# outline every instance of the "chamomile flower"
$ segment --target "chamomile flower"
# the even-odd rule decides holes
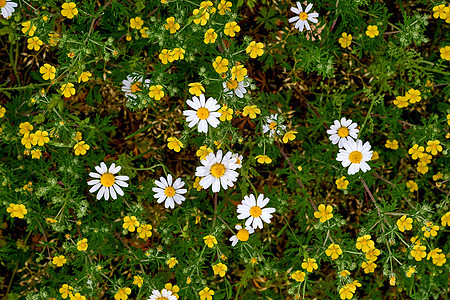
[[[359,132],[359,130],[355,128],[359,125],[357,123],[353,123],[351,119],[347,120],[344,116],[340,121],[335,119],[333,126],[332,124],[327,132],[330,136],[329,138],[333,144],[338,144],[339,148],[343,147],[344,143],[351,139],[356,139]]]
[[[237,225],[236,224],[235,229],[239,231],[228,240],[232,242],[232,246],[235,246],[238,242],[239,241],[246,241],[249,239],[249,235],[253,233],[254,233],[254,231],[253,227],[249,226],[246,226],[244,229],[241,225]]]
[[[232,97],[234,93],[238,98],[243,98],[247,91],[246,87],[250,85],[247,79],[249,77],[245,76],[243,81],[238,82],[237,79],[230,79],[225,82],[223,82],[224,94],[231,97]]]
[[[244,226],[251,226],[255,229],[259,228],[263,228],[263,222],[270,224],[272,216],[271,214],[275,212],[275,208],[263,208],[268,204],[270,200],[269,198],[264,198],[264,194],[260,194],[256,200],[255,197],[252,193],[248,196],[246,195],[242,201],[237,207],[238,219],[247,219]]]
[[[15,10],[15,6],[16,8],[18,5],[18,4],[9,0],[2,0],[4,1],[0,1],[0,5],[1,15],[6,19],[12,16],[12,14]]]
[[[178,178],[173,182],[172,174],[168,174],[167,179],[163,177],[160,177],[160,180],[154,180],[157,187],[151,188],[156,194],[153,196],[158,199],[157,202],[160,203],[165,202],[165,208],[169,208],[173,209],[175,207],[175,203],[181,205],[185,198],[185,197],[181,195],[187,193],[187,189],[181,188],[186,184],[180,179],[182,178]]]
[[[307,30],[311,30],[309,23],[306,21],[314,22],[312,23],[316,23],[318,22],[317,18],[319,15],[317,12],[309,13],[313,6],[312,2],[306,6],[305,11],[303,11],[302,7],[300,3],[301,2],[296,2],[297,6],[298,7],[291,7],[290,10],[294,13],[298,15],[293,17],[289,19],[289,23],[291,23],[295,22],[295,28],[302,32],[305,27]]]
[[[144,88],[148,88],[148,85],[149,87],[151,81],[148,79],[145,80],[143,85],[143,77],[136,73],[132,73],[134,74],[128,75],[126,79],[122,81],[122,90],[127,98],[130,98],[137,99],[136,92],[140,91]]]
[[[349,167],[348,172],[349,175],[355,174],[361,170],[365,172],[371,169],[367,162],[371,160],[373,153],[370,149],[371,147],[369,142],[367,142],[363,145],[362,141],[358,139],[355,142],[352,138],[351,140],[347,141],[339,151],[336,160],[341,162],[344,167]]]
[[[220,122],[218,118],[222,115],[217,110],[221,107],[214,98],[210,97],[205,102],[205,97],[202,93],[200,96],[201,97],[193,96],[192,100],[187,100],[186,103],[195,110],[184,110],[183,115],[187,117],[185,121],[189,122],[188,126],[191,128],[198,123],[198,131],[201,132],[207,133],[208,129],[208,124],[214,128],[218,126]]]
[[[279,135],[284,131],[286,127],[283,125],[279,124],[278,115],[279,114],[274,114],[265,118],[265,124],[263,124],[263,133],[265,133],[269,132],[269,137],[271,137],[276,134]]]
[[[148,299],[149,300],[177,300],[176,296],[174,295],[173,295],[172,291],[169,291],[165,289],[164,288],[161,292],[158,290],[153,290],[152,293]]]
[[[93,185],[89,191],[91,194],[99,190],[96,197],[99,201],[103,196],[105,200],[108,200],[110,196],[114,199],[117,199],[117,194],[123,197],[124,193],[121,187],[128,187],[128,185],[125,181],[129,180],[129,176],[115,176],[121,170],[120,166],[115,167],[115,163],[112,163],[108,169],[105,163],[101,161],[100,166],[95,166],[95,170],[98,172],[90,172],[89,176],[96,178],[87,182],[88,185]]]
[[[201,160],[202,166],[197,166],[195,176],[199,177],[203,177],[199,183],[204,189],[208,189],[211,185],[213,193],[219,192],[221,185],[224,190],[230,187],[234,186],[234,182],[237,180],[238,174],[235,170],[239,167],[236,163],[237,160],[230,151],[223,156],[222,150],[218,150],[216,154],[211,153],[203,160]]]

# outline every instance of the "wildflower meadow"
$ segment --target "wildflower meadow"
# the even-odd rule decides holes
[[[279,0],[140,0],[130,1],[108,0],[0,0],[0,299],[54,300],[123,299],[151,300],[288,299],[449,299],[450,158],[450,2],[438,0],[337,0],[302,2]]]

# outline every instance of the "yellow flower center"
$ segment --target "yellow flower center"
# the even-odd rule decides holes
[[[174,188],[170,186],[169,185],[166,189],[165,187],[164,194],[168,197],[173,197],[175,194],[176,193]]]
[[[238,83],[237,80],[230,80],[228,81],[227,81],[226,85],[228,89],[233,90],[234,90],[238,87]]]
[[[168,298],[164,297],[159,297],[155,300],[168,300]]]
[[[352,151],[354,152],[351,152],[349,156],[349,160],[354,164],[357,164],[361,162],[363,157],[361,152],[357,151]]]
[[[255,218],[259,217],[262,213],[262,209],[258,206],[254,206],[250,208],[250,215]]]
[[[299,14],[299,18],[304,21],[308,18],[308,14],[306,12],[302,12]]]
[[[101,176],[100,180],[102,185],[106,187],[110,187],[114,184],[115,180],[115,176],[113,174],[109,173],[105,173]]]
[[[342,138],[344,138],[348,136],[349,135],[349,131],[347,127],[340,127],[337,132],[338,135]]]
[[[275,122],[270,122],[269,127],[272,131],[273,130],[277,127],[277,123]]]
[[[134,82],[136,83],[132,84],[130,88],[132,93],[134,93],[138,91],[141,91],[140,86],[141,86],[141,82]]]
[[[249,238],[249,234],[248,230],[247,230],[243,228],[241,229],[240,229],[236,235],[238,239],[238,240],[243,241],[247,241]]]
[[[217,163],[213,165],[210,170],[211,173],[214,177],[219,178],[223,176],[226,170],[224,165],[220,163]]]
[[[6,6],[6,0],[0,0],[0,8],[2,8]]]
[[[202,107],[197,110],[197,115],[199,119],[204,120],[208,118],[209,116],[209,110],[207,108],[203,107]]]

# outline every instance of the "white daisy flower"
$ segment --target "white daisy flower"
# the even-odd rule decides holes
[[[176,296],[171,293],[173,292],[166,289],[164,289],[160,292],[159,290],[153,290],[152,293],[148,299],[149,300],[177,300]]]
[[[187,193],[187,189],[182,188],[185,184],[181,178],[177,178],[172,184],[172,175],[168,173],[167,180],[164,177],[160,177],[160,180],[155,180],[155,183],[158,187],[151,188],[156,194],[153,196],[158,199],[157,202],[161,203],[165,201],[165,208],[169,208],[173,209],[175,207],[175,203],[181,205],[185,198],[185,197],[181,195]]]
[[[238,98],[243,98],[245,93],[247,93],[246,87],[250,85],[247,79],[247,76],[245,76],[244,80],[239,82],[235,79],[230,79],[225,82],[223,82],[223,86],[225,95],[229,96],[233,96],[233,92]]]
[[[263,225],[262,220],[266,223],[270,223],[272,216],[271,214],[275,212],[275,208],[262,208],[267,205],[270,200],[269,198],[264,198],[264,194],[260,194],[256,200],[254,195],[250,194],[249,196],[245,196],[241,203],[237,207],[238,219],[247,219],[244,226],[251,226],[255,229],[259,228],[263,229]]]
[[[249,239],[249,235],[254,233],[254,231],[253,227],[249,226],[246,226],[244,229],[241,225],[237,225],[236,224],[235,229],[238,230],[237,234],[234,235],[228,240],[232,242],[232,246],[235,246],[238,242],[239,241],[246,241]]]
[[[18,5],[18,4],[9,0],[0,0],[0,3],[1,15],[6,19],[12,16],[12,14],[15,10],[15,6],[16,8]]]
[[[316,23],[318,22],[317,18],[319,15],[317,12],[309,13],[313,5],[312,3],[308,4],[304,12],[300,3],[301,2],[296,2],[298,8],[294,7],[289,8],[294,13],[299,15],[294,17],[293,17],[288,20],[291,23],[295,22],[295,28],[302,32],[305,27],[307,30],[311,30],[311,29],[307,20],[311,22]]]
[[[243,156],[238,154],[232,154],[231,158],[236,158],[236,162],[237,168],[241,168],[242,166]]]
[[[112,199],[117,199],[117,194],[123,197],[124,193],[121,187],[128,187],[128,185],[125,181],[129,180],[129,176],[115,176],[121,169],[120,165],[116,167],[114,162],[110,165],[109,170],[104,162],[100,162],[100,166],[95,166],[95,168],[98,173],[94,172],[90,172],[89,176],[96,178],[87,182],[88,185],[93,185],[89,191],[91,194],[99,190],[96,197],[99,201],[103,196],[106,201],[111,196]]]
[[[360,169],[365,172],[371,169],[367,162],[371,160],[373,153],[374,152],[370,150],[371,146],[368,141],[363,145],[361,140],[355,140],[351,139],[343,144],[343,148],[339,149],[336,160],[341,162],[344,168],[350,166],[348,170],[348,175],[356,174]]]
[[[204,189],[208,189],[212,184],[212,192],[220,192],[220,185],[225,190],[229,187],[234,186],[234,182],[236,181],[239,174],[234,170],[238,168],[237,159],[232,157],[233,153],[227,152],[222,158],[222,150],[218,150],[217,154],[211,153],[204,159],[200,161],[204,166],[197,166],[195,176],[199,177],[203,177],[199,183]]]
[[[125,96],[128,98],[137,99],[136,92],[142,91],[142,89],[149,88],[151,81],[148,79],[145,80],[144,84],[142,83],[143,79],[143,77],[137,73],[134,73],[126,77],[128,78],[122,81],[123,86],[122,87],[122,91],[125,92]]]
[[[340,121],[335,119],[333,126],[332,124],[327,132],[330,136],[329,138],[333,144],[338,144],[339,148],[342,148],[344,144],[349,140],[356,139],[360,129],[355,128],[359,125],[357,123],[353,123],[351,119],[347,120],[344,116]]]
[[[220,122],[218,118],[220,119],[221,113],[217,111],[221,107],[214,98],[210,97],[206,102],[205,97],[202,93],[199,97],[193,96],[192,100],[187,100],[186,103],[195,110],[184,110],[183,115],[187,117],[185,121],[189,122],[188,126],[191,128],[198,123],[198,131],[201,132],[207,133],[208,129],[208,124],[212,126],[213,128],[217,127]]]
[[[274,114],[269,117],[267,117],[265,118],[266,122],[267,123],[263,125],[263,133],[269,132],[269,137],[271,137],[276,133],[277,135],[281,135],[282,131],[284,131],[286,127],[283,125],[278,124],[278,114]]]

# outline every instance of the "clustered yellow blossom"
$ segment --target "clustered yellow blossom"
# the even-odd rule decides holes
[[[9,215],[13,218],[17,217],[18,218],[22,219],[27,213],[27,211],[26,207],[22,204],[18,204],[10,203],[8,209],[7,207],[7,212],[11,214]]]
[[[181,148],[183,148],[184,147],[182,142],[180,141],[175,137],[170,137],[167,139],[168,143],[168,148],[175,151],[176,152],[180,152]]]
[[[291,278],[297,281],[298,282],[303,282],[305,278],[305,272],[298,270],[296,271],[291,274]]]
[[[341,47],[345,48],[349,46],[350,46],[352,39],[352,35],[345,32],[343,34],[342,32],[342,37],[338,40],[341,45]]]
[[[378,26],[374,25],[369,25],[367,28],[366,35],[370,37],[370,38],[374,38],[374,37],[379,35],[379,33]]]
[[[320,204],[317,211],[315,212],[314,213],[314,217],[318,219],[322,224],[333,217],[332,210],[333,212],[333,207],[330,205],[325,206],[324,204]]]
[[[336,180],[335,182],[338,189],[346,190],[348,186],[349,182],[346,178],[347,177],[343,176],[342,177]]]
[[[206,235],[208,236],[203,237],[205,244],[210,248],[212,248],[216,243],[217,245],[217,241],[215,237],[211,235]]]

